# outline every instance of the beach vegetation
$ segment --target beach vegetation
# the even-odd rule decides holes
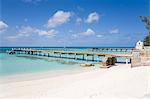
[[[144,41],[144,46],[150,46],[150,21],[147,16],[140,16],[140,17],[142,21],[142,22],[146,23],[146,28],[148,31],[148,35],[145,36]]]
[[[150,46],[150,35],[147,35],[144,39],[144,46]]]

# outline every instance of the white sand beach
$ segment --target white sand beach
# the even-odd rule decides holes
[[[63,75],[54,77],[47,77],[38,79],[19,81],[15,82],[3,83],[0,84],[0,99],[150,99],[150,66],[144,66],[132,68],[131,69],[130,65],[122,64],[117,65],[119,66],[115,66],[108,69],[98,69],[92,70],[88,72],[79,73]],[[7,79],[0,79],[1,81]]]

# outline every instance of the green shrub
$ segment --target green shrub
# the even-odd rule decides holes
[[[144,40],[144,46],[150,46],[150,35],[149,35],[145,37]]]

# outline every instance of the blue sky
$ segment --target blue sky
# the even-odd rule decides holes
[[[141,22],[139,16],[149,16],[149,0],[0,0],[0,35],[1,39],[0,42],[0,46],[98,46],[96,47],[105,46],[134,46],[138,40],[142,40],[146,34],[145,24]]]

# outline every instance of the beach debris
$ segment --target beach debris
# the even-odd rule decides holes
[[[90,67],[95,65],[92,63],[86,63],[84,64],[80,64],[80,66],[85,67]]]

